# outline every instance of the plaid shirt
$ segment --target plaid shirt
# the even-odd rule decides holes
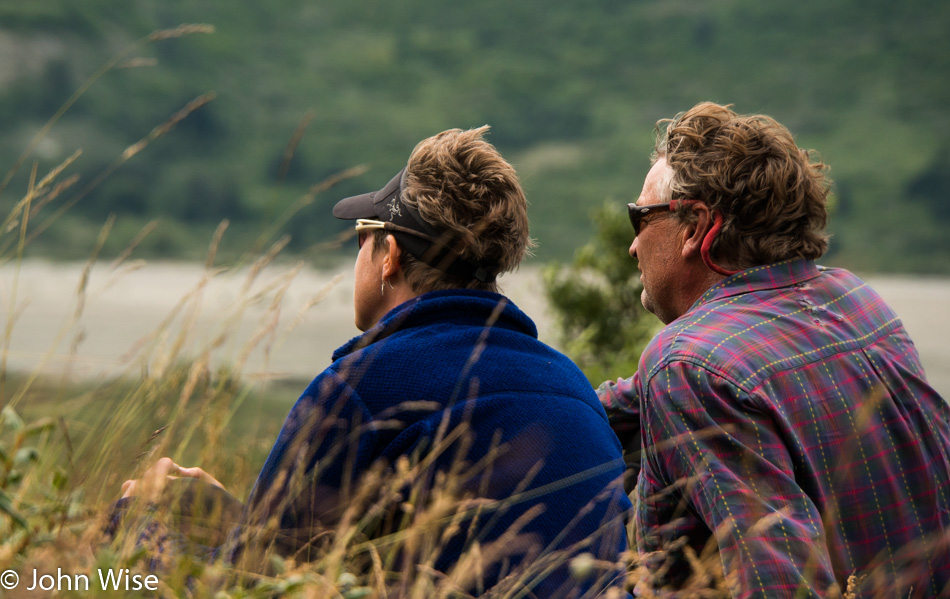
[[[820,267],[809,261],[793,261],[741,271],[708,290],[686,314],[663,329],[646,348],[634,378],[604,383],[597,392],[618,429],[638,420],[644,445],[635,501],[638,548],[648,564],[678,559],[674,540],[685,541],[695,549],[717,550],[733,595],[742,597],[823,595],[848,584],[848,576],[857,574],[857,595],[933,597],[950,591],[950,408],[927,382],[915,348],[898,317],[868,285],[847,271]],[[682,561],[667,570],[669,580],[685,572]]]

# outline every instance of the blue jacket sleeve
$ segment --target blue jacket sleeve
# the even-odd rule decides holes
[[[327,369],[313,381],[291,410],[266,461],[251,493],[242,520],[244,541],[240,544],[245,546],[249,535],[257,537],[254,544],[262,548],[272,544],[280,554],[289,555],[306,548],[319,531],[335,525],[347,503],[347,498],[358,481],[355,473],[363,471],[373,462],[376,437],[372,419],[355,390],[335,372]]]

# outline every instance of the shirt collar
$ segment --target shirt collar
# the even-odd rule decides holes
[[[688,312],[691,312],[704,304],[734,296],[757,291],[787,287],[800,284],[820,276],[823,267],[817,266],[813,260],[799,259],[755,267],[741,271],[726,278],[706,291],[693,305]]]

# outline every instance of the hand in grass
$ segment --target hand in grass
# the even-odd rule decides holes
[[[123,497],[138,496],[154,502],[162,493],[168,481],[181,477],[190,478],[196,478],[224,489],[223,485],[212,476],[199,467],[182,467],[175,463],[170,458],[162,457],[139,478],[125,481],[121,488]]]

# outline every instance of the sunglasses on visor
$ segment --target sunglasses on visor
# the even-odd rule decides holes
[[[355,229],[357,233],[357,238],[358,248],[361,249],[371,230],[378,229],[385,229],[385,222],[369,219],[358,219],[356,223]]]

